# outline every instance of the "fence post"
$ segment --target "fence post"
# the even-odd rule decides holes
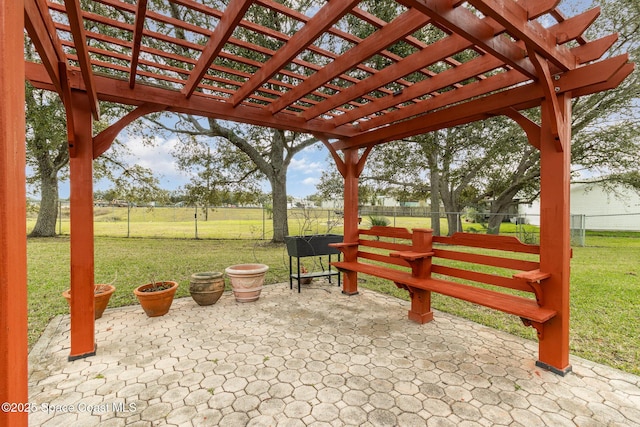
[[[570,214],[570,229],[571,241],[573,245],[584,247],[586,245],[585,240],[586,219],[586,215],[582,214]]]
[[[396,227],[396,210],[397,200],[395,204],[394,202],[393,211],[393,226]]]
[[[127,203],[127,238],[131,237],[130,236],[130,219],[131,203]]]
[[[329,233],[332,227],[331,222],[331,210],[329,209],[327,209],[327,233]]]
[[[197,241],[198,237],[198,225],[197,214],[197,210],[198,208],[196,203],[195,206],[194,216],[195,228],[195,238]]]

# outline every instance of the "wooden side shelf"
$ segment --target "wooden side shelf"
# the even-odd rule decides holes
[[[342,245],[343,235],[327,234],[324,235],[292,236],[285,237],[289,258],[290,274],[289,278],[290,284],[290,289],[293,289],[293,279],[297,280],[298,284],[298,293],[301,289],[301,280],[308,278],[327,277],[330,283],[333,276],[338,276],[338,286],[342,285],[340,274],[337,270],[332,270],[331,265],[331,259],[332,255],[337,255],[340,262],[341,256],[340,251],[332,246],[336,244]],[[313,272],[301,273],[300,258],[305,258],[308,257],[318,257],[323,270]],[[327,270],[325,270],[321,260],[323,256],[328,256]],[[293,271],[293,258],[297,258],[297,263],[296,272]]]
[[[295,257],[297,259],[297,270],[295,273],[293,270],[293,259],[294,257],[290,256],[289,258],[290,270],[290,289],[293,289],[293,279],[297,280],[298,292],[302,291],[301,290],[301,283],[302,279],[309,278],[309,279],[323,277],[328,277],[329,283],[332,283],[332,277],[337,275],[338,279],[338,286],[342,285],[341,284],[341,279],[339,270],[332,270],[330,265],[331,261],[331,254],[328,254],[328,270],[318,271],[305,273],[301,273],[300,268],[300,257]],[[340,254],[338,254],[338,261],[340,261]],[[321,259],[321,255],[317,257]]]

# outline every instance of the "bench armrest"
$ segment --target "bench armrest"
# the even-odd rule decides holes
[[[432,257],[434,254],[434,252],[425,252],[403,251],[399,251],[395,252],[390,252],[388,256],[404,259],[408,261],[414,261],[426,258]]]
[[[529,283],[539,283],[543,280],[549,278],[552,274],[542,272],[538,269],[536,270],[526,271],[513,275],[513,278],[520,279],[524,280]]]
[[[356,246],[360,245],[359,244],[358,242],[340,242],[338,243],[329,243],[328,246],[339,249],[344,248]]]

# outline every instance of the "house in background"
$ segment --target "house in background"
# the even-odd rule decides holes
[[[570,209],[572,215],[585,215],[585,230],[632,231],[640,231],[640,193],[621,186],[616,187],[613,191],[605,188],[600,184],[596,183],[571,184],[570,193]],[[529,205],[521,205],[520,211],[522,215],[526,217],[526,222],[535,225],[539,225],[540,206],[538,200]]]

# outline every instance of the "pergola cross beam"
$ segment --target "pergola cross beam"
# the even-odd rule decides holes
[[[135,81],[140,52],[141,43],[143,35],[144,24],[148,0],[139,0],[136,10],[132,48],[130,71],[129,85],[132,89],[135,85]]]
[[[62,92],[62,86],[61,80],[66,79],[66,75],[60,75],[59,70],[58,63],[65,60],[65,54],[55,31],[55,25],[49,15],[42,13],[43,9],[42,0],[24,0],[24,6],[25,26],[29,35],[37,50],[44,65],[45,65],[57,92]]]
[[[529,13],[518,3],[511,0],[469,0],[470,3],[485,15],[490,17],[495,20],[506,29],[508,33],[520,40],[525,40],[527,45],[532,47],[546,59],[553,63],[563,71],[567,71],[575,68],[576,64],[575,58],[567,48],[558,44],[555,36],[538,22],[534,20],[528,20]]]
[[[231,100],[231,104],[235,107],[254,91],[263,84],[330,27],[359,2],[359,0],[346,0],[338,2],[334,1],[327,4],[321,8],[317,15],[310,19],[303,28],[290,38],[289,42],[282,48],[269,60],[265,64],[249,81],[245,83]]]
[[[455,6],[452,1],[426,0],[399,0],[408,7],[414,7],[432,18],[432,20],[452,32],[460,35],[471,41],[480,48],[503,60],[506,64],[532,79],[536,77],[535,67],[526,59],[524,50],[514,42],[510,41],[501,35],[495,35],[495,29],[487,22],[479,18],[464,6]]]
[[[82,15],[82,9],[79,0],[65,0],[66,11],[69,18],[69,23],[74,39],[74,43],[83,77],[89,102],[93,116],[97,120],[100,116],[100,110],[94,82],[94,75],[87,48],[87,44]]]
[[[540,104],[545,97],[542,83],[535,82],[461,103],[457,103],[425,115],[367,132],[351,138],[347,141],[339,141],[333,144],[337,150],[359,148],[391,141],[476,121],[495,115],[497,111],[516,106],[517,110],[527,109]],[[562,94],[567,93],[585,95],[595,92],[598,85],[603,84],[619,83],[621,77],[620,72],[625,78],[634,68],[627,66],[628,56],[626,54],[568,72],[556,82],[557,91],[553,89],[556,94]],[[489,84],[489,79],[474,85],[484,85]],[[515,72],[504,73],[505,78],[510,74],[516,78]]]
[[[243,17],[246,11],[252,3],[252,0],[231,0],[229,3],[225,12],[212,36],[207,43],[201,55],[200,59],[192,71],[188,80],[183,88],[182,93],[189,97],[193,94],[197,86],[205,75],[208,69],[224,46],[224,45],[231,36],[237,25]]]
[[[320,71],[311,76],[300,85],[281,96],[279,100],[273,103],[270,108],[271,113],[278,112],[307,94],[318,88],[327,82],[347,71],[363,61],[371,57],[388,46],[416,31],[428,23],[429,19],[415,9],[411,9],[400,16],[351,49],[348,54],[342,56],[327,65]]]

